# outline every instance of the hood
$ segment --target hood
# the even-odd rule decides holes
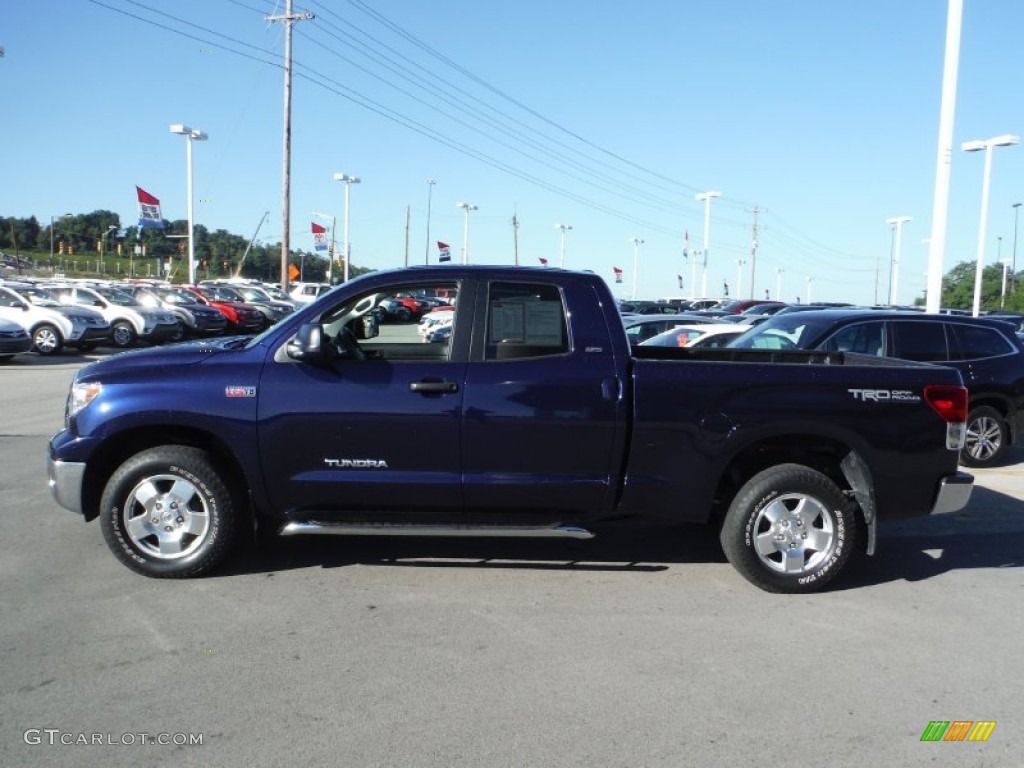
[[[185,342],[157,347],[142,348],[122,352],[92,363],[81,369],[77,377],[80,380],[88,378],[101,379],[112,373],[119,374],[129,371],[143,369],[149,372],[156,368],[164,367],[173,368],[205,362],[218,355],[235,353],[245,348],[251,337],[245,336],[235,336],[206,340]]]

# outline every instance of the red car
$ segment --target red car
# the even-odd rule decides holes
[[[193,294],[203,303],[218,309],[227,319],[229,326],[226,333],[249,334],[261,331],[265,325],[265,317],[260,311],[242,302],[222,301],[213,298],[209,291],[203,288],[194,286],[182,286],[183,289]]]

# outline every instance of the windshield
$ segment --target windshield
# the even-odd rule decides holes
[[[96,290],[100,294],[113,304],[121,306],[141,306],[137,300],[131,295],[120,290],[105,288]]]
[[[195,296],[185,291],[173,289],[156,289],[156,292],[164,302],[174,305],[195,305],[199,303]]]

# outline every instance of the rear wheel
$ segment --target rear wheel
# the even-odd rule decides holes
[[[765,470],[752,477],[738,492],[727,512],[720,534],[723,549],[730,563],[749,581],[766,591],[790,593],[810,592],[821,588],[839,574],[847,562],[853,549],[856,519],[853,508],[838,486],[822,473],[802,465],[782,464]]]
[[[59,330],[55,326],[45,323],[38,326],[33,330],[32,335],[33,349],[38,353],[42,355],[56,355],[61,351],[64,342]]]
[[[233,498],[207,452],[195,448],[170,445],[145,450],[126,461],[112,475],[103,492],[100,513],[101,528],[108,547],[129,568],[150,577],[176,578],[196,576],[223,562],[233,538],[235,518]]]
[[[970,411],[967,421],[965,445],[961,452],[960,462],[965,466],[979,468],[995,465],[1001,460],[1007,448],[1009,439],[1009,430],[1003,415],[991,406],[980,406]]]

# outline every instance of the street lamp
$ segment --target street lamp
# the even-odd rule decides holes
[[[776,270],[777,274],[776,292],[775,301],[781,301],[781,296],[782,276],[785,270],[779,266]]]
[[[694,199],[705,202],[705,212],[703,242],[703,264],[702,287],[702,296],[707,298],[707,273],[709,246],[710,203],[713,198],[717,198],[721,196],[721,191],[710,191],[696,194]]]
[[[962,143],[962,150],[968,152],[985,150],[985,158],[980,219],[973,303],[973,316],[977,317],[980,313],[980,304],[982,277],[984,262],[984,250],[987,221],[987,215],[991,168],[992,148],[1018,144],[1020,140],[1019,136],[1009,134],[1005,134],[985,140],[975,140]]]
[[[335,216],[313,211],[313,215],[326,221],[330,220],[331,226],[331,243],[329,253],[327,277],[327,282],[333,284],[333,267],[335,248],[335,230],[336,218]]]
[[[425,264],[429,264],[430,242],[431,207],[432,197],[432,191],[433,187],[437,182],[433,179],[429,178],[425,180],[428,185],[428,203],[426,225],[425,259]]]
[[[742,283],[742,269],[746,262],[743,258],[736,260],[737,268],[737,278],[735,295],[738,300],[741,295]]]
[[[566,231],[572,230],[572,226],[564,224],[556,224],[554,228],[561,230],[560,247],[560,262],[559,264],[560,268],[564,268],[565,244]]]
[[[1002,275],[1001,296],[1000,307],[1001,309],[1005,307],[1006,288],[1007,280],[1007,272],[1010,265],[1010,260],[1006,259],[1002,259],[999,263],[1003,266]]]
[[[629,240],[633,243],[634,249],[633,279],[632,294],[632,300],[636,301],[637,289],[638,263],[639,250],[639,246],[644,243],[644,240],[636,237],[634,237]]]
[[[343,173],[336,173],[332,176],[334,180],[344,183],[345,187],[344,200],[344,234],[343,249],[344,255],[343,282],[347,283],[349,279],[350,259],[349,212],[350,189],[351,185],[360,183],[362,179]]]
[[[462,252],[462,264],[468,264],[469,247],[468,249],[469,220],[469,215],[471,211],[479,210],[477,205],[459,201],[455,206],[464,210],[465,214],[464,223],[464,240]]]
[[[814,277],[809,275],[806,279],[806,284],[805,299],[808,304],[812,303],[812,288],[814,281]]]
[[[203,141],[208,139],[208,135],[198,129],[194,129],[182,124],[171,124],[170,133],[185,135],[187,139],[187,207],[188,229],[188,278],[189,284],[195,284],[194,222],[193,197],[192,146],[193,141]]]
[[[901,242],[902,225],[912,220],[910,216],[900,216],[888,218],[885,221],[893,227],[894,237],[894,249],[891,256],[888,303],[890,305],[897,303]]]

